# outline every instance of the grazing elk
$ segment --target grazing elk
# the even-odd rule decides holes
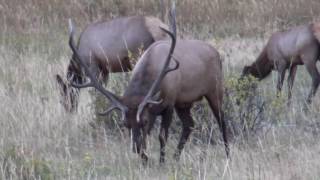
[[[173,41],[159,41],[151,45],[143,54],[139,60],[133,71],[132,78],[122,97],[118,97],[101,86],[95,76],[87,66],[75,47],[73,41],[73,36],[72,25],[70,25],[70,39],[69,43],[75,57],[81,64],[90,80],[89,82],[82,84],[71,83],[77,88],[88,87],[94,87],[103,94],[114,104],[102,114],[105,115],[115,109],[120,109],[125,126],[132,132],[133,144],[133,150],[141,155],[142,159],[146,162],[148,158],[146,154],[146,139],[153,126],[156,116],[162,116],[159,138],[160,144],[160,163],[164,162],[165,152],[165,147],[168,136],[168,130],[172,120],[173,110],[175,109],[182,123],[183,127],[182,134],[174,157],[179,158],[180,154],[183,149],[194,126],[194,122],[191,115],[191,110],[193,103],[200,100],[204,97],[206,98],[212,111],[218,122],[219,127],[222,133],[225,148],[227,156],[229,157],[229,149],[226,132],[226,123],[225,123],[222,109],[223,93],[223,84],[222,63],[218,52],[210,45],[204,42],[196,40],[178,40],[177,44],[175,35],[161,27],[164,32],[168,33]],[[173,23],[173,30],[175,30],[175,23]],[[173,62],[169,61],[173,58]]]
[[[277,91],[280,92],[282,88],[286,70],[289,69],[288,84],[288,100],[290,100],[292,95],[291,94],[292,89],[297,68],[297,65],[301,65],[304,64],[306,68],[312,79],[312,86],[306,102],[311,103],[312,98],[315,94],[318,88],[320,81],[320,76],[316,66],[316,63],[319,58],[320,54],[320,23],[314,23],[307,25],[299,26],[283,32],[277,32],[272,35],[261,53],[253,64],[249,66],[245,66],[243,70],[242,76],[250,74],[257,78],[261,80],[268,76],[272,70],[278,71]]]
[[[130,62],[132,58],[131,57],[137,58],[141,50],[143,51],[149,47],[154,42],[168,37],[167,34],[162,31],[158,28],[160,26],[167,27],[162,21],[154,17],[136,16],[131,17],[118,18],[111,21],[94,23],[87,26],[80,36],[77,48],[79,55],[90,69],[95,76],[100,82],[107,79],[110,72],[126,72],[132,69]],[[56,75],[56,79],[60,87],[63,98],[63,104],[65,108],[71,112],[77,109],[79,89],[77,88],[72,88],[69,83],[64,82],[64,81],[60,75]],[[74,60],[75,58],[73,54],[67,69],[67,79],[73,82],[82,83],[84,75],[78,63]]]

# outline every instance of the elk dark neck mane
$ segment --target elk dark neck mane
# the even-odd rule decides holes
[[[273,65],[270,62],[268,58],[267,52],[267,48],[265,47],[256,60],[250,67],[250,74],[257,78],[259,78],[259,80],[261,80],[268,76],[272,70]]]
[[[148,71],[149,61],[139,61],[135,68],[134,72],[133,73],[132,78],[124,94],[124,97],[136,97],[136,98],[140,97],[141,99],[142,100],[147,94],[150,89],[156,78],[156,74],[157,73]],[[145,54],[148,55],[148,53]]]

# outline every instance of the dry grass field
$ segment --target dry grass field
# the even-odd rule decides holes
[[[159,157],[158,126],[154,130],[148,140],[148,153],[150,161],[147,167],[142,166],[139,156],[131,152],[129,135],[119,127],[116,115],[105,117],[106,123],[101,122],[96,130],[89,125],[97,119],[95,111],[97,105],[95,92],[88,89],[81,91],[80,104],[77,114],[67,114],[60,103],[58,88],[54,78],[55,73],[64,74],[71,54],[68,46],[67,19],[71,17],[77,25],[78,34],[86,24],[93,21],[127,15],[142,14],[160,16],[158,0],[147,1],[141,0],[74,0],[70,1],[56,0],[0,0],[0,136],[0,179],[39,179],[43,180],[60,179],[126,179],[130,180],[149,179],[179,180],[212,179],[254,180],[259,179],[281,180],[320,179],[320,107],[320,93],[315,97],[312,105],[305,111],[305,100],[312,81],[303,66],[299,67],[293,91],[293,99],[290,107],[286,106],[287,87],[279,98],[275,97],[276,73],[259,83],[257,90],[249,95],[250,103],[236,104],[234,99],[242,92],[236,91],[236,81],[244,65],[251,63],[258,55],[270,34],[276,30],[283,29],[299,24],[306,24],[320,18],[320,1],[314,0],[177,0],[177,18],[179,35],[188,38],[198,38],[208,42],[215,46],[223,57],[224,78],[228,93],[225,99],[225,107],[226,119],[236,127],[231,142],[231,161],[227,160],[216,123],[205,101],[196,104],[193,110],[193,116],[196,122],[196,127],[182,154],[180,161],[176,162],[172,157],[177,143],[181,127],[179,119],[175,117],[170,133],[167,151],[167,161],[165,165],[159,165]],[[122,94],[131,74],[112,74],[107,87],[117,94]]]

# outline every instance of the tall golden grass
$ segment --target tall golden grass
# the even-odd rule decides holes
[[[104,117],[108,127],[92,128],[90,124],[96,117],[93,97],[88,90],[81,91],[79,110],[74,114],[67,114],[60,103],[59,94],[54,77],[56,73],[64,74],[70,57],[70,52],[67,42],[67,19],[72,18],[77,24],[77,32],[90,22],[122,16],[141,14],[160,17],[159,1],[153,0],[69,0],[0,0],[0,169],[0,179],[129,179],[202,179],[273,179],[284,180],[319,179],[320,171],[319,154],[320,150],[319,135],[319,94],[315,97],[314,102],[307,113],[302,110],[311,84],[310,77],[303,68],[299,68],[293,91],[292,105],[288,108],[285,103],[286,88],[280,98],[275,97],[276,75],[272,75],[258,84],[258,88],[253,98],[254,107],[239,107],[235,102],[236,91],[234,87],[243,65],[252,62],[261,50],[269,34],[275,30],[287,28],[299,24],[306,24],[318,19],[320,12],[320,1],[314,0],[177,0],[177,19],[179,31],[183,36],[204,39],[216,47],[224,60],[223,65],[226,85],[229,90],[229,95],[226,99],[226,119],[239,125],[240,114],[248,123],[249,131],[245,134],[238,133],[231,142],[231,161],[226,159],[219,130],[206,102],[197,103],[193,111],[196,126],[190,140],[187,144],[179,162],[172,159],[181,128],[179,120],[175,117],[171,127],[167,151],[167,163],[160,167],[158,163],[159,155],[158,126],[153,130],[148,142],[148,153],[150,161],[149,167],[143,167],[138,155],[131,153],[130,138],[126,132],[119,129],[117,116]],[[130,74],[111,74],[108,87],[112,91],[121,94]],[[258,112],[262,104],[264,108],[262,113]],[[168,8],[170,2],[165,1]]]
[[[192,32],[195,34],[204,33],[226,36],[231,34],[248,35],[256,35],[273,29],[289,27],[293,25],[310,22],[319,18],[320,12],[320,2],[316,0],[217,0],[177,0],[177,21],[181,31]],[[141,14],[161,17],[160,13],[161,11],[159,0],[98,0],[94,1],[82,0],[74,0],[70,1],[58,0],[1,0],[0,9],[0,13],[2,17],[0,21],[2,25],[1,31],[9,30],[24,33],[38,32],[39,29],[51,27],[55,30],[65,27],[66,22],[68,18],[72,18],[83,26],[93,21],[102,20],[107,20],[115,17]],[[169,0],[164,0],[165,8],[167,12],[170,3]]]

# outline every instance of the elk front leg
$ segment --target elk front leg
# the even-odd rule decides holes
[[[172,121],[173,109],[171,108],[169,108],[163,111],[165,112],[162,113],[162,117],[160,133],[159,132],[160,149],[160,163],[164,163],[165,161],[165,148],[168,137],[168,130]]]
[[[146,164],[148,160],[148,156],[146,154],[146,144],[147,132],[147,127],[145,127],[146,129],[143,129],[139,127],[133,127],[131,131],[131,136],[133,144],[132,148],[133,152],[139,154],[141,158],[144,165],[146,165]]]
[[[293,86],[296,73],[297,67],[297,65],[292,65],[289,70],[288,81],[288,105],[289,105],[291,100],[292,94],[292,90]]]
[[[191,107],[191,105],[189,105],[189,106],[181,108],[177,107],[176,108],[177,113],[183,125],[183,129],[179,143],[177,147],[177,151],[175,153],[174,158],[178,160],[186,142],[188,140],[189,136],[190,135],[192,131],[194,126],[194,122],[191,115],[190,111]]]
[[[286,71],[287,70],[283,67],[281,67],[278,72],[278,76],[277,87],[277,96],[279,96],[281,92],[283,84]]]

